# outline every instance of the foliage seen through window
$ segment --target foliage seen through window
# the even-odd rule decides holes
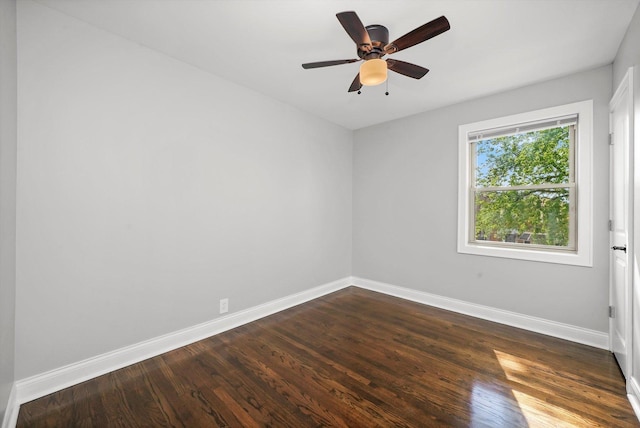
[[[565,126],[480,140],[473,143],[475,157],[475,189],[473,194],[475,225],[475,240],[507,242],[518,244],[535,244],[549,246],[572,247],[570,214],[573,201],[573,172],[571,154],[574,125]]]

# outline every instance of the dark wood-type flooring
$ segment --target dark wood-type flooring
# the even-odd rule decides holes
[[[430,427],[441,426],[464,427],[548,427],[565,426],[640,427],[626,396],[622,376],[610,352],[462,315],[357,288],[351,287],[168,353],[147,360],[22,405],[17,427],[297,427]]]

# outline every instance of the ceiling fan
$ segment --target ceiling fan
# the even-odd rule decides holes
[[[383,83],[387,77],[387,70],[391,70],[400,74],[416,79],[422,78],[429,70],[423,67],[403,61],[390,58],[386,60],[381,59],[386,55],[395,53],[430,39],[450,29],[450,25],[446,17],[442,16],[431,21],[419,27],[390,43],[388,29],[381,25],[370,25],[365,27],[354,11],[346,11],[336,14],[339,21],[347,33],[357,45],[357,54],[359,59],[336,60],[315,62],[302,64],[303,69],[310,69],[352,63],[364,60],[357,75],[349,88],[348,92],[360,91],[363,85],[371,86]]]

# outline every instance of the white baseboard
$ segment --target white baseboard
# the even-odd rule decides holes
[[[607,333],[597,331],[512,312],[450,298],[389,284],[357,277],[352,277],[353,284],[359,287],[428,305],[491,321],[540,333],[603,349],[609,349],[609,341]]]
[[[222,317],[191,327],[116,350],[15,382],[10,397],[10,406],[5,414],[2,428],[13,428],[17,420],[20,405],[30,401],[79,383],[223,332],[347,287],[351,285],[436,307],[577,342],[608,350],[608,335],[604,333],[480,305],[357,277],[346,277],[336,281]]]
[[[627,396],[630,403],[633,409],[638,420],[640,421],[640,386],[633,377],[630,377],[627,382],[628,388],[628,392],[629,392]]]
[[[341,289],[351,285],[351,277],[346,277],[339,280],[225,316],[191,327],[164,335],[40,374],[20,380],[16,382],[16,397],[17,407],[22,404],[79,383],[192,343],[234,328]]]
[[[17,399],[17,391],[16,384],[14,383],[10,392],[7,405],[1,426],[3,428],[14,428],[17,422],[20,404]]]

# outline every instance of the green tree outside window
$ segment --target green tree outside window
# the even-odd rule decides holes
[[[532,244],[561,247],[571,247],[571,214],[574,195],[572,156],[575,126],[571,125],[481,140],[474,142],[475,175],[473,196],[475,224],[475,240],[510,242],[517,244]]]

